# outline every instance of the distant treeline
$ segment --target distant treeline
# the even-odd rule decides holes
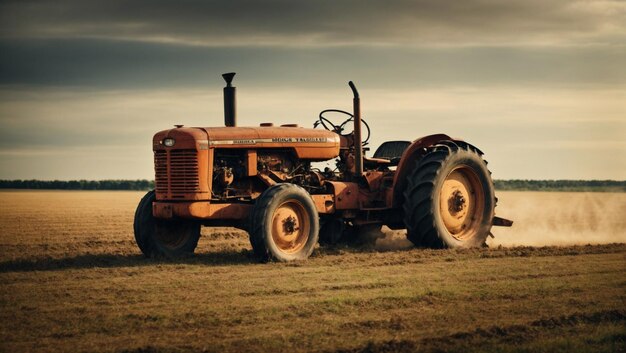
[[[494,180],[496,190],[527,191],[571,191],[580,192],[584,191],[603,192],[626,192],[626,181],[604,180]]]
[[[154,181],[145,180],[102,180],[98,181],[82,180],[61,181],[57,180],[52,181],[34,180],[0,180],[0,189],[46,189],[69,190],[149,190],[154,188]],[[608,192],[626,192],[626,181],[602,180],[494,180],[496,190],[539,191],[585,191]]]
[[[46,189],[69,190],[148,190],[154,188],[154,182],[150,180],[101,180],[97,181],[89,180],[75,180],[65,181],[55,180],[51,181],[37,180],[0,180],[0,189]]]

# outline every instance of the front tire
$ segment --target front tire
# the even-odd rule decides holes
[[[173,258],[192,255],[197,245],[200,235],[200,224],[192,221],[184,220],[162,220],[154,218],[152,211],[152,204],[156,199],[154,191],[149,191],[141,200],[135,212],[134,227],[134,232],[136,243],[144,255],[148,257],[164,257]]]
[[[483,246],[492,226],[495,204],[494,186],[489,171],[479,151],[471,145],[460,142],[444,141],[431,148],[415,167],[408,180],[403,209],[408,239],[417,246],[437,248],[466,248]]]
[[[264,262],[271,259],[283,262],[306,259],[311,255],[318,240],[319,232],[319,216],[314,203],[307,191],[297,185],[286,183],[281,183],[270,187],[261,194],[255,204],[251,216],[250,239],[255,255]]]

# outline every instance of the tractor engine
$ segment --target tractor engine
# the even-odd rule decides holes
[[[340,152],[340,136],[330,131],[300,128],[294,126],[226,127],[203,128],[178,126],[173,129],[161,131],[154,135],[153,142],[155,164],[156,200],[180,200],[251,201],[268,187],[277,183],[289,182],[305,187],[320,187],[319,175],[311,171],[310,163],[316,161],[324,161],[337,157]]]
[[[248,174],[248,166],[245,161],[249,150],[231,149],[216,149],[214,155],[212,190],[212,199],[217,200],[240,199],[250,199],[258,194],[257,189],[263,189],[262,183],[256,178],[250,178]],[[304,162],[296,163],[296,158],[291,150],[256,150],[256,170],[264,175],[271,176],[272,180],[295,182],[296,178],[308,172],[311,164]]]

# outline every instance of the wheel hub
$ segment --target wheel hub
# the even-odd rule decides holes
[[[291,234],[298,230],[299,230],[296,217],[290,216],[283,220],[283,231],[287,234]]]
[[[458,190],[456,190],[451,196],[448,201],[449,205],[449,209],[454,212],[459,212],[463,210],[466,204],[466,200],[462,192]]]

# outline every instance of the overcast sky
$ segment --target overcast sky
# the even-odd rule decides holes
[[[272,1],[21,1],[0,1],[0,179],[88,179],[153,178],[151,140],[153,133],[179,123],[191,126],[220,126],[223,122],[221,72],[237,71],[239,125],[255,125],[268,121],[311,126],[320,110],[327,108],[351,109],[351,94],[346,82],[353,79],[361,92],[364,117],[373,128],[372,148],[389,139],[414,139],[424,135],[441,132],[465,139],[484,150],[495,178],[570,179],[626,179],[626,1],[508,1],[370,1],[364,0],[302,1],[294,0]]]

